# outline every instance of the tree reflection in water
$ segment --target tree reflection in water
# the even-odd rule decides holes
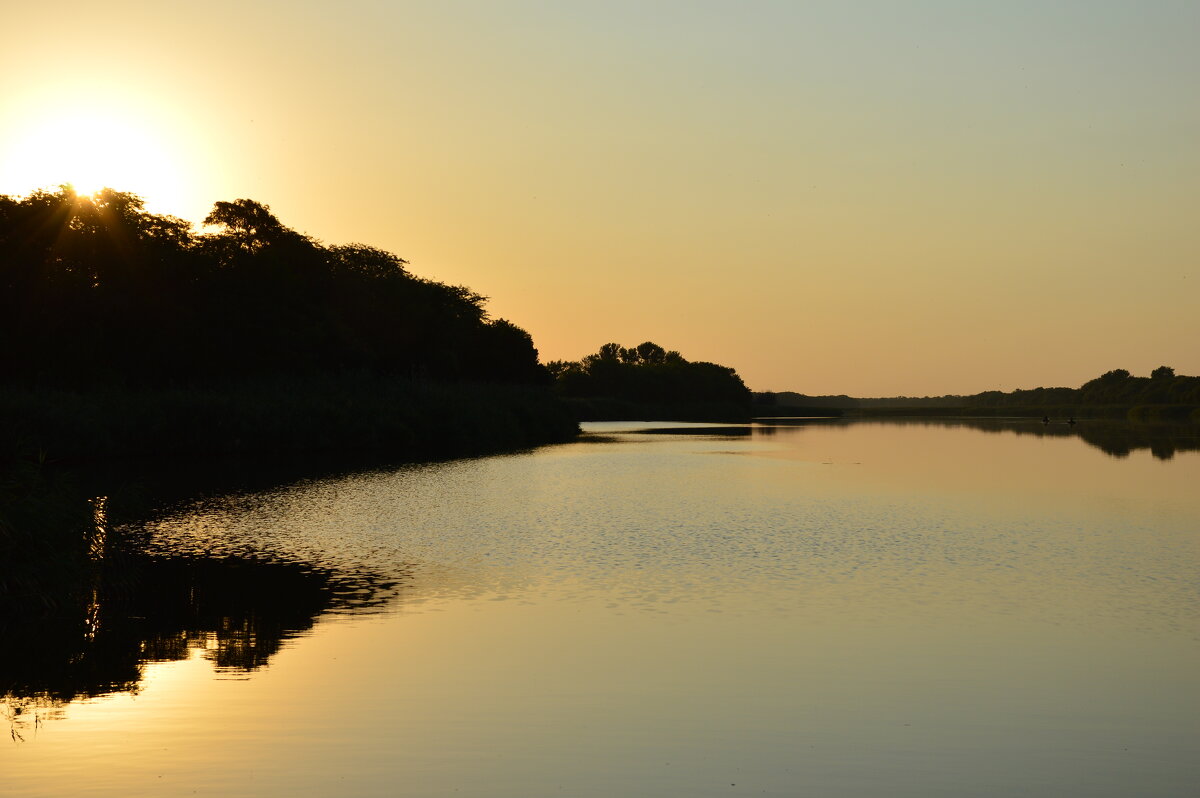
[[[1177,452],[1200,451],[1200,425],[1187,424],[1138,423],[1087,419],[1072,424],[1060,419],[1047,424],[1024,421],[964,420],[961,424],[987,432],[1010,432],[1020,435],[1031,435],[1041,437],[1075,437],[1113,457],[1125,457],[1138,450],[1148,449],[1155,458],[1169,461]]]
[[[871,424],[894,426],[956,427],[976,429],[988,433],[1008,433],[1041,437],[1075,437],[1113,457],[1126,457],[1135,451],[1148,449],[1155,458],[1167,461],[1180,452],[1200,451],[1200,424],[1145,423],[1088,419],[1072,423],[1060,418],[1044,424],[1038,419],[958,418],[888,418],[883,419],[857,418],[844,420],[769,418],[757,419],[752,429],[755,435],[773,434],[772,427],[793,427],[810,425]],[[664,430],[643,430],[647,432],[669,432],[677,434],[707,434],[740,435],[750,434],[750,427],[738,432],[736,428],[714,427]]]
[[[117,692],[137,692],[147,663],[188,659],[196,654],[210,660],[218,671],[249,673],[265,665],[287,640],[306,633],[323,613],[367,609],[386,603],[394,586],[365,577],[350,578],[303,564],[242,557],[117,555],[111,557],[96,588],[47,614],[0,611],[0,711],[8,717],[12,739],[20,741],[45,720],[63,716],[67,703]]]

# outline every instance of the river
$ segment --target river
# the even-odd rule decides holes
[[[1196,429],[1022,421],[906,422],[780,421],[728,427],[649,423],[591,423],[578,441],[510,455],[355,472],[177,500],[144,524],[143,534],[160,550],[221,555],[220,565],[165,575],[165,598],[98,619],[64,663],[40,666],[0,701],[13,738],[0,746],[0,794],[7,796],[777,796],[1193,796],[1200,788],[1200,444]],[[1,656],[18,661],[39,644],[28,641]]]

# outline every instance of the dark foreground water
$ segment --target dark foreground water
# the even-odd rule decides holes
[[[222,554],[223,559],[174,562],[124,605],[90,608],[84,635],[64,644],[44,630],[2,648],[9,691],[0,701],[9,736],[0,747],[0,796],[733,796],[1192,796],[1200,792],[1200,446],[1194,430],[996,423],[813,423],[704,430],[688,425],[592,424],[581,441],[520,454],[355,474],[188,502],[153,522],[150,535],[163,550]]]

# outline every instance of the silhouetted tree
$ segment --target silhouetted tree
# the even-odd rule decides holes
[[[239,199],[232,202],[216,201],[213,209],[204,220],[204,225],[223,227],[223,234],[250,250],[256,250],[268,245],[296,235],[295,231],[285,227],[271,212],[269,206],[247,199]]]
[[[487,299],[471,289],[414,277],[399,256],[361,244],[328,247],[285,226],[265,204],[246,199],[216,203],[204,222],[214,230],[197,235],[185,220],[147,213],[139,196],[107,189],[85,198],[66,185],[57,191],[37,191],[23,199],[0,196],[0,381],[83,386],[98,382],[177,383],[266,374],[336,373],[347,369],[454,381],[473,380],[537,384],[547,379],[528,334],[508,321],[490,321],[484,306]]]
[[[708,362],[689,362],[676,351],[669,351],[652,342],[645,342],[629,349],[615,343],[604,344],[598,351],[576,362],[556,361],[548,365],[548,370],[554,377],[556,389],[563,396],[580,399],[589,398],[611,400],[654,408],[651,412],[659,415],[673,413],[683,417],[694,415],[697,407],[724,408],[716,412],[725,417],[748,415],[752,395],[733,369]]]

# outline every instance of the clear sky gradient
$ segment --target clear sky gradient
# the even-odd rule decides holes
[[[612,340],[630,346],[648,339],[696,358],[735,366],[752,389],[877,396],[941,394],[1080,383],[1118,366],[1144,376],[1159,364],[1200,375],[1200,2],[623,2],[394,1],[142,3],[69,1],[4,5],[0,38],[0,193],[22,195],[43,185],[100,183],[143,195],[151,209],[199,221],[216,201],[245,197],[269,204],[286,224],[329,243],[363,242],[397,252],[422,276],[466,285],[490,297],[490,310],[530,330],[544,359],[575,359]]]

